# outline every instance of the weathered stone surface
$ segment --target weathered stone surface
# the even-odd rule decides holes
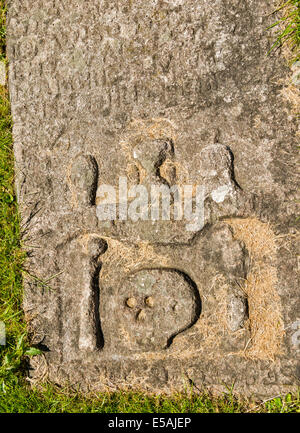
[[[128,386],[167,391],[183,388],[189,383],[221,392],[234,383],[236,391],[245,394],[272,395],[291,390],[300,383],[300,309],[297,282],[297,211],[296,144],[298,127],[281,95],[287,70],[279,51],[266,56],[274,37],[266,29],[271,22],[274,2],[257,0],[226,0],[106,1],[10,0],[8,11],[8,53],[10,61],[9,81],[13,115],[18,197],[22,214],[25,244],[29,250],[28,267],[34,279],[26,278],[24,308],[32,330],[32,342],[46,349],[44,356],[33,358],[31,375],[34,381],[47,376],[55,382],[78,384],[84,389],[111,389]],[[141,185],[150,193],[151,186],[204,185],[204,226],[187,232],[186,221],[178,219],[143,220],[148,210],[144,207],[138,222],[119,217],[112,221],[101,220],[103,200],[101,185],[119,186],[119,177],[127,178],[128,186]],[[110,213],[118,203],[121,215],[124,203],[117,195],[110,203]],[[134,205],[129,197],[127,206]]]

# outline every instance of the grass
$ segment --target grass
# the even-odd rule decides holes
[[[247,412],[282,413],[300,412],[300,394],[294,395],[289,394],[283,397],[278,397],[265,402],[256,402],[248,400],[240,400],[234,397],[231,389],[218,399],[206,393],[197,394],[190,389],[183,393],[170,396],[158,395],[147,395],[137,392],[126,392],[104,393],[93,395],[85,395],[67,388],[63,389],[51,384],[47,384],[38,389],[32,389],[26,379],[26,361],[29,356],[33,356],[39,352],[30,346],[22,309],[22,272],[25,254],[22,248],[21,235],[21,228],[16,198],[14,188],[14,162],[11,127],[12,123],[7,89],[0,86],[0,320],[6,324],[7,342],[6,346],[0,346],[0,413],[61,413],[65,412],[96,413],[233,413]],[[5,61],[5,3],[0,0],[0,61]]]
[[[30,353],[26,335],[26,328],[21,307],[22,299],[22,277],[21,270],[25,255],[21,248],[20,237],[20,224],[14,187],[14,160],[12,147],[11,118],[7,88],[0,86],[0,271],[1,275],[0,282],[0,321],[4,322],[6,326],[7,340],[6,346],[0,346],[0,387],[5,390],[5,384],[20,367],[24,360],[25,352]],[[0,59],[5,59],[5,17],[3,5],[1,5],[0,22]],[[18,374],[14,375],[14,381],[16,381]]]
[[[283,1],[281,0],[278,7],[274,13],[281,12],[281,18],[272,24],[269,28],[273,28],[274,27],[278,28],[278,32],[276,40],[271,48],[271,50],[283,45],[288,48],[289,63],[293,63],[300,60],[300,0],[293,0]]]
[[[41,389],[31,389],[20,381],[19,383],[9,383],[4,392],[0,392],[0,413],[246,413],[300,413],[300,395],[294,396],[289,394],[284,397],[278,397],[265,402],[243,401],[236,399],[229,391],[221,397],[215,398],[205,393],[198,395],[191,390],[184,393],[173,394],[172,396],[156,395],[145,395],[145,393],[127,391],[121,392],[96,394],[87,396],[67,389],[61,389],[52,385],[46,385]]]

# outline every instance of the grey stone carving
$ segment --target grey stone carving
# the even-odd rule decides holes
[[[120,289],[116,297],[115,308],[112,312],[118,319],[118,331],[113,346],[119,349],[128,344],[131,350],[144,351],[163,349],[171,345],[173,338],[181,332],[191,327],[199,319],[201,305],[199,293],[195,284],[185,274],[169,269],[154,269],[150,270],[143,270],[129,276]]]
[[[155,140],[147,139],[149,140],[144,140],[136,146],[133,150],[133,157],[139,161],[142,167],[145,171],[143,182],[146,182],[149,186],[157,184],[166,183],[168,184],[167,180],[162,177],[160,172],[160,168],[168,156],[172,157],[174,152],[173,145],[171,140]]]
[[[8,5],[8,29],[9,83],[12,108],[17,191],[28,254],[27,266],[38,279],[24,281],[24,308],[32,329],[34,343],[48,349],[41,357],[46,362],[49,379],[57,383],[69,383],[97,390],[129,386],[162,391],[185,388],[187,382],[221,393],[234,382],[236,393],[272,396],[295,387],[299,378],[295,324],[299,318],[299,293],[294,273],[297,266],[297,229],[296,140],[298,129],[281,97],[286,69],[278,51],[267,57],[272,36],[264,31],[272,22],[273,1],[249,1],[203,0],[145,1],[9,0]],[[204,188],[204,224],[187,231],[186,221],[174,218],[175,194],[170,197],[171,218],[129,220],[116,216],[108,220],[100,219],[101,186],[108,185],[118,191],[120,177],[127,178],[129,186],[144,186],[149,193],[151,186],[200,185]],[[111,215],[120,202],[117,194],[109,202]],[[39,380],[39,367],[30,371],[35,380]],[[128,207],[135,201],[128,197]]]
[[[71,192],[75,201],[75,204],[80,204],[81,206],[88,205],[92,205],[95,203],[95,199],[98,177],[98,169],[97,164],[94,158],[89,155],[78,155],[72,163],[70,170],[70,174]]]
[[[105,339],[101,326],[100,298],[103,298],[103,315],[113,319],[117,325],[110,323],[112,339],[109,350],[113,352],[121,350],[138,351],[161,350],[170,346],[175,336],[191,327],[200,317],[201,304],[198,287],[183,270],[169,269],[144,269],[126,278],[118,290],[109,290],[113,297],[107,296],[99,278],[101,266],[100,256],[109,248],[99,232],[98,236],[91,232],[80,238],[76,238],[71,244],[75,242],[76,247],[72,246],[71,251],[75,249],[80,258],[77,271],[80,290],[80,306],[77,311],[79,326],[78,350],[95,350],[103,348]],[[247,252],[241,243],[233,240],[232,234],[226,225],[213,228],[212,246],[217,243],[212,249],[210,258],[205,257],[199,258],[204,265],[211,260],[216,261],[232,285],[227,294],[228,326],[232,332],[242,329],[248,317],[248,306],[246,298],[236,284],[247,277]],[[205,185],[208,197],[212,197],[216,204],[224,201],[227,194],[231,197],[236,193],[237,187],[234,182],[232,160],[229,149],[219,144],[203,148],[201,155],[202,159],[200,164],[202,177],[206,180]],[[76,207],[97,209],[91,203],[98,180],[97,164],[91,156],[80,155],[71,163],[70,190],[76,192]],[[149,186],[162,181],[156,173],[166,156],[166,151],[172,150],[171,145],[164,141],[149,141],[135,147],[134,156],[140,159],[143,167],[147,172],[145,184]],[[219,174],[212,167],[218,168]],[[213,194],[219,194],[216,199]],[[220,193],[222,187],[225,192]],[[169,230],[174,230],[171,225]],[[158,220],[157,225],[162,224]]]

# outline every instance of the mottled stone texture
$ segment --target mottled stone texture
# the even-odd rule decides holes
[[[280,94],[288,70],[278,50],[267,57],[274,36],[267,28],[272,22],[273,1],[255,0],[115,0],[10,0],[8,11],[8,52],[10,63],[9,83],[12,107],[17,189],[23,223],[24,243],[29,253],[27,266],[33,278],[26,277],[24,307],[34,343],[45,350],[44,355],[33,359],[31,375],[35,381],[47,375],[53,382],[78,384],[84,389],[113,389],[131,386],[155,391],[181,389],[191,382],[195,389],[208,388],[219,393],[234,383],[237,393],[269,396],[294,389],[300,382],[300,313],[297,283],[296,176],[296,142],[297,126]],[[127,176],[129,184],[151,185],[200,184],[205,186],[205,226],[201,231],[188,232],[183,221],[100,221],[97,217],[101,203],[100,184],[118,185],[119,176]],[[229,223],[237,218],[241,228],[250,221],[273,236],[276,252],[250,229],[242,241]],[[269,296],[257,285],[265,281]],[[253,253],[254,243],[261,242],[262,248]]]

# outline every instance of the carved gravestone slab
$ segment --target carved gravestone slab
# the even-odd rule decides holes
[[[32,358],[31,379],[78,385],[83,389],[115,389],[129,386],[155,391],[183,389],[189,384],[221,392],[234,383],[235,392],[269,396],[297,388],[300,375],[300,309],[297,282],[296,140],[297,126],[281,93],[288,72],[279,51],[267,55],[275,36],[267,28],[272,22],[273,2],[225,0],[107,1],[10,0],[8,10],[8,46],[17,190],[21,213],[25,247],[28,253],[24,308],[33,343],[44,349],[43,355]],[[169,207],[154,211],[144,199],[151,196],[154,187],[169,199]],[[194,202],[182,217],[180,205],[181,191]]]

